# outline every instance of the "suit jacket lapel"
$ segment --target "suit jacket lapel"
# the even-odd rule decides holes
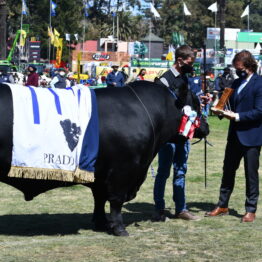
[[[255,78],[256,80],[256,75],[253,75],[247,84],[242,90],[239,94],[235,95],[237,96],[237,101],[235,102],[239,103],[241,102],[244,97],[245,97],[249,90],[254,84]]]

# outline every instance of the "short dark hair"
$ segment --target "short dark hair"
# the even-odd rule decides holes
[[[34,71],[38,70],[37,69],[35,66],[31,65],[29,65],[28,67],[28,71],[31,67],[33,70]]]
[[[187,45],[184,45],[180,46],[180,47],[176,49],[175,54],[175,60],[178,61],[176,60],[180,57],[184,60],[190,57],[195,58],[194,53],[191,47]]]
[[[233,66],[234,64],[234,67],[237,62],[242,62],[245,68],[246,68],[252,71],[252,72],[256,72],[258,67],[257,63],[255,59],[252,54],[248,51],[246,50],[244,50],[236,54],[232,62]]]

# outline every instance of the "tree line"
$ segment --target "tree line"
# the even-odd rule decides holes
[[[93,3],[86,9],[88,16],[84,16],[83,4],[83,0],[76,0],[72,1],[64,0],[53,0],[57,3],[56,16],[52,17],[52,26],[64,37],[65,33],[80,35],[80,42],[83,35],[83,28],[85,25],[85,40],[92,40],[113,35],[113,29],[116,37],[117,20],[116,15],[118,16],[119,26],[119,39],[125,41],[138,41],[149,33],[149,26],[151,22],[151,31],[163,39],[167,45],[172,43],[172,32],[179,32],[183,35],[187,44],[197,48],[203,46],[207,27],[214,27],[215,23],[215,14],[206,8],[216,1],[212,0],[184,0],[192,15],[186,17],[183,12],[183,1],[179,0],[155,0],[154,5],[161,17],[160,19],[155,19],[147,5],[139,0],[119,0],[115,1],[109,0],[103,0],[87,1]],[[240,17],[247,4],[250,4],[250,28],[257,32],[261,31],[262,25],[262,0],[247,1],[243,0],[226,0],[225,21],[225,26],[229,28],[236,28],[247,29],[247,18]],[[30,31],[29,36],[37,37],[42,43],[42,56],[47,57],[48,42],[47,29],[49,22],[49,0],[43,0],[39,1],[31,0],[26,0],[29,15],[23,17],[23,22],[30,25]],[[8,11],[7,24],[7,33],[12,36],[20,28],[22,0],[7,0]],[[218,10],[217,17],[217,27],[220,23]],[[112,7],[113,2],[117,5]],[[148,0],[144,2],[152,2]]]

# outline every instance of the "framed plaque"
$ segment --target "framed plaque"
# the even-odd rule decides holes
[[[215,113],[221,113],[223,114],[227,103],[231,95],[233,94],[234,90],[235,89],[229,88],[225,88],[219,100],[218,98],[214,101],[213,106],[212,108],[211,106],[211,111]]]

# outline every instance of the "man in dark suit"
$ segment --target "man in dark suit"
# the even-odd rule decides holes
[[[231,111],[227,111],[222,115],[230,120],[227,145],[225,153],[222,182],[221,183],[219,201],[217,206],[213,211],[206,213],[206,216],[215,216],[228,214],[228,205],[229,199],[234,187],[235,176],[241,160],[244,157],[245,174],[246,180],[246,199],[245,206],[246,212],[240,221],[245,222],[254,222],[259,192],[259,180],[258,175],[259,163],[259,159],[262,142],[262,78],[256,74],[257,68],[257,64],[254,58],[250,52],[244,50],[237,54],[233,60],[233,64],[236,69],[236,74],[240,77],[233,82],[232,87],[234,91],[233,95],[230,97]]]

